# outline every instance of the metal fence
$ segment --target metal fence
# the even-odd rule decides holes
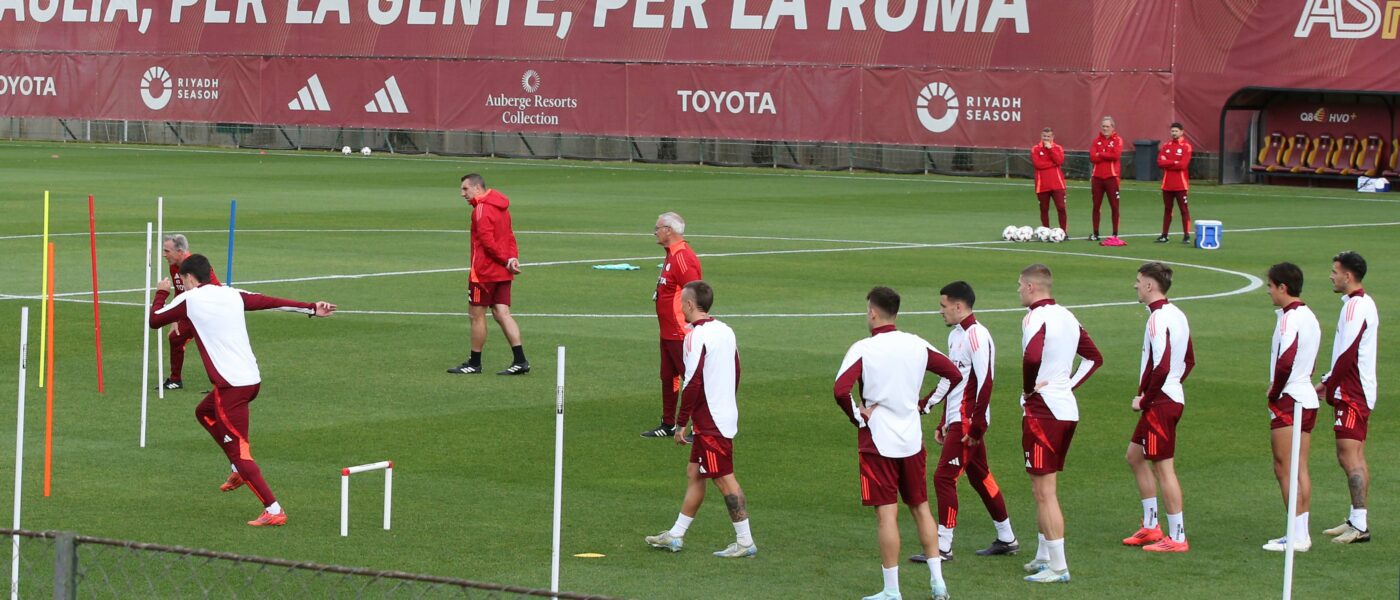
[[[882,172],[1028,178],[1034,176],[1028,150],[1034,139],[1023,149],[1002,149],[756,140],[684,139],[661,137],[628,137],[497,132],[427,131],[139,121],[111,121],[16,117],[0,119],[0,137],[10,139],[253,148],[273,150],[330,150],[368,147],[376,151],[409,154],[675,163],[838,171],[859,170]],[[1085,152],[1068,154],[1064,167],[1067,178],[1087,179],[1093,169]],[[1213,179],[1219,175],[1218,161],[1211,155],[1199,152],[1192,165],[1192,179]],[[1135,152],[1129,151],[1122,156],[1125,177],[1134,172]]]
[[[52,598],[56,600],[141,598],[294,599],[382,598],[401,599],[495,599],[535,597],[608,600],[604,597],[540,590],[441,577],[248,556],[212,551],[82,536],[71,533],[0,529],[0,538],[12,544],[19,539],[20,572],[18,598]]]

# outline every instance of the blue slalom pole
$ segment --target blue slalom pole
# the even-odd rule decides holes
[[[236,199],[232,199],[230,205],[229,224],[228,247],[227,257],[226,280],[226,285],[232,285],[234,280],[233,273],[234,248],[236,215]]]

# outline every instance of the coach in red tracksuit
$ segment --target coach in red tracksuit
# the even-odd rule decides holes
[[[1035,172],[1035,188],[1040,207],[1041,225],[1049,228],[1048,210],[1050,199],[1054,200],[1058,216],[1059,228],[1068,232],[1065,198],[1067,185],[1061,168],[1064,162],[1064,149],[1054,141],[1053,128],[1047,127],[1042,130],[1040,143],[1031,149],[1031,157]]]
[[[471,324],[471,352],[468,360],[447,372],[457,374],[477,374],[482,372],[481,356],[487,337],[486,313],[489,308],[511,347],[513,354],[512,363],[497,375],[521,375],[530,372],[530,365],[524,354],[520,330],[510,311],[512,280],[521,272],[516,239],[513,231],[507,196],[494,189],[488,189],[481,174],[472,173],[461,178],[461,195],[472,207],[470,222],[470,240],[469,313]]]
[[[1191,244],[1191,220],[1188,202],[1189,178],[1188,170],[1193,150],[1191,145],[1184,136],[1184,129],[1179,122],[1173,122],[1170,127],[1171,141],[1164,145],[1159,152],[1157,164],[1163,171],[1163,181],[1161,187],[1164,205],[1163,225],[1157,243],[1167,243],[1172,218],[1173,202],[1180,207],[1183,230],[1182,244]]]
[[[1110,116],[1105,116],[1101,121],[1100,132],[1092,144],[1090,151],[1090,161],[1094,165],[1091,179],[1092,201],[1092,234],[1088,239],[1092,241],[1100,241],[1101,202],[1107,197],[1111,210],[1112,226],[1112,238],[1117,238],[1120,224],[1120,197],[1121,167],[1120,160],[1123,149],[1123,141],[1116,131],[1116,121]]]

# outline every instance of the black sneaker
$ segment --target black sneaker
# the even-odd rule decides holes
[[[530,370],[530,365],[527,360],[526,362],[514,363],[508,367],[496,373],[498,375],[520,375],[528,373]]]
[[[477,374],[482,373],[482,368],[478,365],[474,365],[468,362],[465,362],[460,365],[452,368],[447,369],[447,373],[456,374]]]
[[[1155,243],[1168,243],[1169,239],[1167,235],[1162,235],[1155,239]]]
[[[1012,555],[1017,554],[1020,549],[1019,543],[1016,539],[1011,542],[1003,542],[998,539],[993,541],[991,545],[985,549],[974,551],[978,556]]]
[[[919,563],[927,563],[927,557],[923,554],[917,554],[909,557],[910,562]],[[950,562],[954,559],[952,551],[944,552],[940,550],[940,554],[944,562]]]
[[[641,433],[641,437],[652,438],[669,438],[674,436],[675,432],[675,426],[662,423],[655,428]]]
[[[1087,239],[1088,241],[1095,242],[1101,241],[1101,239],[1098,233],[1095,233],[1090,235]]]
[[[1184,235],[1182,239],[1182,243],[1186,245],[1191,245],[1192,243],[1191,237],[1188,235]]]
[[[163,389],[170,390],[183,389],[183,385],[181,380],[177,380],[168,378],[160,385]]]

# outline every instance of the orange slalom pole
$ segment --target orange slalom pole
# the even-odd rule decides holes
[[[46,356],[47,370],[45,374],[46,380],[46,414],[45,441],[44,497],[49,497],[51,492],[53,427],[54,335],[54,288],[54,245],[51,241],[47,247],[47,287],[46,302],[47,306],[46,327],[48,334],[46,341]]]
[[[104,393],[104,385],[102,351],[99,302],[98,273],[95,233],[95,212],[94,197],[89,195],[90,252],[91,256],[92,290],[95,336],[97,387],[99,394]]]

